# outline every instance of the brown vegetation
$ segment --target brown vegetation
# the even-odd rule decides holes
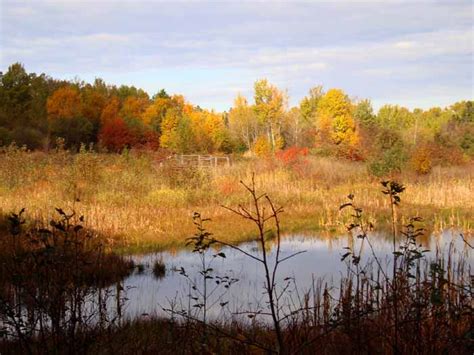
[[[47,222],[52,218],[55,207],[62,206],[79,211],[86,216],[85,226],[107,237],[111,247],[133,250],[156,249],[184,246],[186,237],[192,234],[191,211],[198,210],[213,220],[216,234],[231,242],[248,240],[253,232],[247,224],[232,219],[220,206],[232,205],[246,197],[239,185],[240,180],[248,180],[254,171],[256,188],[263,188],[280,204],[286,206],[286,215],[282,225],[283,232],[304,231],[342,232],[343,228],[337,209],[343,196],[352,193],[357,195],[366,214],[382,225],[388,224],[387,203],[379,193],[378,181],[370,176],[364,164],[315,157],[294,152],[279,155],[277,159],[251,159],[235,158],[231,167],[222,166],[216,169],[182,168],[159,164],[155,154],[133,151],[117,155],[96,153],[85,148],[77,155],[61,149],[47,154],[9,147],[0,154],[0,212],[5,214],[27,206],[26,214],[29,219]],[[405,182],[410,194],[409,202],[402,206],[404,215],[418,215],[424,218],[429,229],[439,230],[452,226],[468,231],[473,229],[471,212],[474,208],[474,171],[472,163],[459,167],[433,167],[430,174],[421,176],[407,172],[397,175]],[[223,227],[232,224],[234,228]]]

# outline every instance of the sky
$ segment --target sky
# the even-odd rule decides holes
[[[279,1],[167,1],[145,0],[46,1],[40,0],[18,1],[0,0],[0,70],[5,71],[13,62],[22,62],[28,72],[45,73],[55,78],[68,79],[78,78],[91,83],[97,76],[111,84],[141,87],[151,95],[163,88],[169,93],[181,93],[191,102],[202,107],[221,111],[230,109],[238,92],[252,101],[254,81],[265,78],[288,93],[290,106],[296,105],[316,84],[326,88],[341,88],[352,98],[369,98],[376,109],[385,104],[398,104],[411,108],[420,107],[445,106],[460,100],[474,99],[473,84],[474,10],[472,1]]]

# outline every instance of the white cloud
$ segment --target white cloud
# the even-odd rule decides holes
[[[412,41],[401,41],[396,43],[393,45],[397,48],[403,49],[410,48],[414,48],[416,46],[416,42]]]

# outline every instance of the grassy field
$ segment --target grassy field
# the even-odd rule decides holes
[[[295,163],[286,163],[276,160],[234,158],[232,165],[209,169],[177,169],[171,166],[160,166],[156,153],[130,152],[119,155],[99,154],[85,150],[76,155],[63,150],[45,153],[10,148],[0,154],[0,215],[26,208],[26,216],[29,221],[47,222],[55,213],[56,206],[85,216],[85,225],[104,235],[112,249],[133,252],[180,247],[185,244],[185,239],[195,232],[191,216],[195,210],[211,220],[210,230],[223,241],[236,242],[252,239],[253,226],[240,220],[222,206],[236,207],[240,203],[247,203],[248,197],[239,180],[249,181],[254,173],[257,186],[261,192],[268,193],[277,204],[284,206],[283,232],[318,232],[329,236],[344,231],[344,216],[339,214],[339,207],[349,193],[355,194],[357,202],[369,217],[381,227],[389,220],[388,200],[381,193],[380,179],[370,177],[364,163],[339,161],[329,158],[305,157]],[[455,227],[469,233],[474,227],[474,164],[455,167],[435,167],[429,175],[421,176],[403,172],[394,178],[406,185],[406,192],[402,195],[403,203],[398,215],[402,218],[415,215],[423,217],[429,230],[439,230],[449,227]]]

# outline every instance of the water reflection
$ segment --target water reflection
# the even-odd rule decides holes
[[[185,250],[175,252],[156,253],[132,257],[135,263],[146,265],[142,272],[136,272],[124,280],[124,288],[128,290],[127,295],[128,300],[124,314],[129,317],[148,315],[163,314],[162,307],[168,308],[173,303],[179,309],[192,309],[192,302],[189,298],[190,288],[189,282],[177,270],[184,268],[192,280],[199,276],[199,259],[197,255]],[[282,285],[294,279],[298,288],[298,293],[291,286],[284,302],[297,302],[302,295],[313,287],[316,279],[337,287],[342,276],[347,276],[348,270],[346,263],[341,261],[341,255],[345,252],[343,248],[354,242],[351,237],[346,236],[323,238],[294,235],[283,238],[281,248],[281,258],[302,250],[306,251],[280,265],[278,282]],[[227,290],[223,289],[215,293],[212,301],[217,303],[210,312],[211,316],[222,316],[247,310],[254,310],[265,307],[266,296],[263,292],[264,279],[261,264],[237,251],[229,248],[222,248],[227,258],[214,258],[212,266],[218,276],[226,275],[240,280]],[[433,259],[436,250],[446,256],[450,246],[454,256],[464,258],[468,267],[474,266],[474,259],[469,251],[469,247],[463,242],[457,231],[446,231],[440,234],[434,234],[422,241],[423,247],[431,250],[426,255],[428,260]],[[374,235],[370,237],[374,251],[383,266],[389,270],[392,257],[392,241],[385,235]],[[165,262],[167,271],[164,278],[158,279],[152,275],[153,264],[158,260]],[[255,243],[247,243],[240,246],[243,250],[254,253],[258,252]],[[367,246],[362,255],[361,265],[366,264],[371,257],[371,251]],[[225,310],[219,306],[219,302],[229,302]],[[270,257],[274,256],[275,249],[270,251]]]

